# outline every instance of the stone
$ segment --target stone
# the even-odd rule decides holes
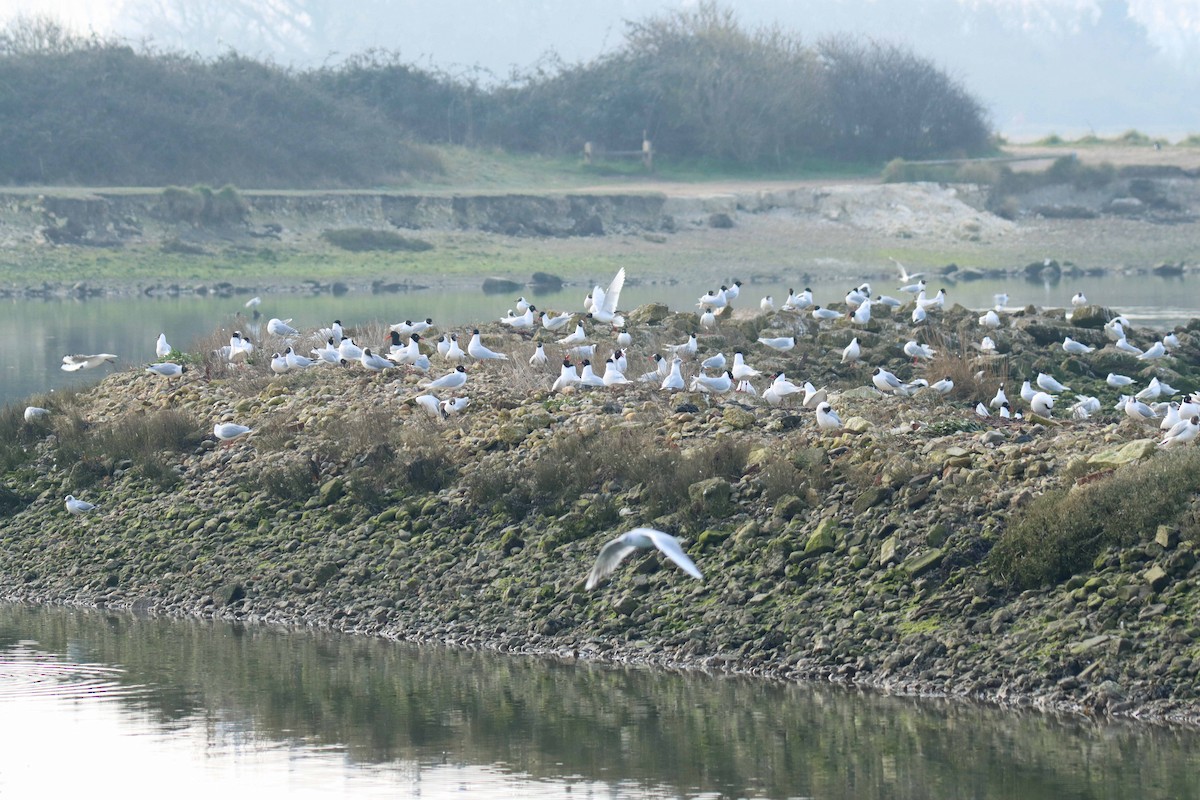
[[[912,577],[916,578],[935,568],[940,564],[944,557],[944,551],[939,548],[934,548],[918,556],[910,556],[904,563],[904,567]]]
[[[886,539],[882,544],[878,561],[881,566],[885,566],[890,563],[896,560],[899,541],[897,536],[893,534]]]
[[[1179,531],[1166,525],[1161,525],[1157,528],[1154,541],[1166,550],[1170,550],[1176,547],[1179,541]]]
[[[799,497],[792,495],[784,495],[777,500],[774,506],[772,515],[777,518],[784,520],[790,520],[798,514],[807,508],[807,504]]]
[[[1088,459],[1087,464],[1098,469],[1111,468],[1116,468],[1127,464],[1136,463],[1149,457],[1156,452],[1158,442],[1154,439],[1139,439],[1123,444],[1107,448],[1091,455]]]
[[[728,513],[731,509],[732,488],[728,481],[715,477],[691,484],[688,489],[688,495],[693,504],[702,511],[714,516],[720,516]]]
[[[836,520],[832,518],[826,518],[819,523],[816,529],[808,538],[803,551],[805,558],[809,558],[834,551],[839,533],[839,526]]]
[[[342,478],[335,477],[323,484],[320,488],[317,496],[318,504],[322,506],[328,506],[338,501],[345,494],[345,484]]]
[[[1090,651],[1110,640],[1110,636],[1104,634],[1100,634],[1079,642],[1074,643],[1068,646],[1068,651],[1073,655],[1081,655]]]
[[[228,606],[245,598],[246,594],[244,586],[239,583],[236,582],[223,585],[214,590],[212,595],[215,605],[222,607]]]
[[[1110,309],[1097,305],[1086,305],[1073,310],[1070,321],[1072,326],[1082,328],[1102,328],[1105,324],[1116,316]]]
[[[725,407],[722,417],[724,424],[735,430],[743,430],[752,427],[756,421],[756,417],[752,412],[733,406]]]
[[[1144,574],[1144,579],[1146,583],[1155,592],[1159,592],[1166,587],[1170,580],[1168,573],[1159,565],[1152,565]]]
[[[860,514],[888,499],[893,491],[883,486],[875,486],[863,491],[853,503],[852,508],[855,514]]]
[[[625,315],[628,328],[645,325],[662,323],[671,313],[667,305],[660,303],[650,303],[638,307]]]
[[[868,431],[873,427],[872,423],[860,416],[854,416],[847,419],[843,424],[843,430],[854,433],[864,433]]]

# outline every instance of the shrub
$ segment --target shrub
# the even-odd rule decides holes
[[[988,558],[996,573],[1016,589],[1028,589],[1057,583],[1088,567],[1099,553],[1109,546],[1130,546],[1153,534],[1158,525],[1174,520],[1200,488],[1200,449],[1189,448],[1159,453],[1146,462],[1121,467],[1107,477],[1075,487],[1050,491],[1036,499],[1006,528]]]
[[[86,486],[111,473],[124,463],[129,461],[129,467],[160,487],[165,488],[178,482],[178,475],[169,462],[168,454],[181,452],[197,445],[206,433],[193,415],[177,410],[165,410],[123,417],[110,424],[98,426],[88,424],[75,412],[69,410],[52,417],[57,440],[56,456],[60,467],[68,471],[72,481],[77,485]]]
[[[353,252],[376,251],[405,252],[421,252],[433,249],[433,245],[420,239],[405,237],[392,231],[361,228],[327,230],[322,233],[321,237],[338,248]]]

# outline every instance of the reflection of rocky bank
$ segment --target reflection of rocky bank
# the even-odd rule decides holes
[[[1100,327],[1106,313],[1017,312],[992,333],[998,355],[980,354],[977,315],[956,307],[915,335],[939,352],[931,363],[914,365],[899,349],[911,331],[907,312],[876,309],[868,325],[814,330],[809,316],[738,314],[701,339],[701,356],[743,350],[752,365],[825,386],[847,427],[824,435],[797,401],[776,406],[746,395],[668,394],[651,385],[549,393],[558,365],[535,369],[526,364],[533,345],[490,328],[486,342],[514,353],[513,362],[469,365],[469,409],[444,421],[429,419],[413,402],[419,376],[330,367],[272,378],[265,360],[239,368],[200,358],[173,387],[139,371],[119,372],[83,394],[38,399],[54,413],[28,426],[12,408],[4,418],[1,574],[8,597],[289,622],[489,648],[717,668],[794,678],[825,677],[888,689],[1200,722],[1196,691],[1200,568],[1196,566],[1198,450],[1158,450],[1158,425],[1140,425],[1111,410],[1118,393],[1104,383],[1109,371],[1193,390],[1200,358],[1200,321],[1182,332],[1172,357],[1147,363],[1114,348]],[[582,583],[600,545],[624,529],[648,523],[680,536],[707,579],[695,582],[653,555],[636,555],[595,593],[585,593]],[[1052,420],[979,418],[972,408],[994,396],[1001,379],[1015,408],[1026,409],[1017,387],[1042,371],[1099,400],[1102,410],[1087,420],[1064,419],[1074,396],[1061,396]],[[697,319],[650,306],[631,313],[630,378],[652,367],[648,355],[685,339]],[[871,366],[883,364],[904,380],[954,378],[952,395],[921,388],[907,398],[881,397],[870,385]],[[222,418],[249,425],[256,433],[227,447],[199,438]],[[769,352],[754,339],[795,332],[802,319],[808,330],[789,354]],[[68,492],[101,506],[91,517],[70,517],[61,503]],[[1059,346],[1067,334],[1097,351],[1070,357]],[[842,349],[857,335],[863,362],[841,364]],[[597,330],[598,360],[607,355],[610,334]],[[1152,334],[1135,330],[1130,340],[1146,347]],[[381,332],[362,331],[360,342],[381,341]]]

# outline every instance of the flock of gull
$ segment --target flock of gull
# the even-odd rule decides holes
[[[815,412],[816,425],[823,432],[836,432],[844,426],[826,389],[790,381],[783,372],[765,373],[747,363],[747,352],[701,354],[700,337],[693,332],[683,343],[668,345],[652,355],[653,369],[630,377],[626,375],[633,338],[618,307],[626,273],[622,267],[606,289],[597,284],[585,298],[582,312],[545,313],[522,297],[498,322],[507,329],[527,335],[534,348],[527,361],[536,368],[560,365],[550,391],[571,392],[641,383],[669,392],[687,391],[715,395],[738,393],[778,406],[794,394],[799,405]],[[306,336],[287,319],[271,318],[266,325],[267,341],[281,344],[268,363],[276,375],[322,367],[359,367],[375,374],[397,369],[424,374],[412,403],[437,420],[465,411],[471,401],[464,391],[473,371],[490,362],[504,362],[525,356],[489,349],[475,327],[464,349],[457,333],[443,333],[431,347],[427,338],[434,320],[406,321],[389,326],[388,341],[379,350],[360,346],[338,320],[314,333],[318,344],[305,353],[296,351]],[[870,322],[873,308],[908,309],[914,332],[946,306],[945,289],[929,295],[924,277],[910,274],[897,262],[902,284],[897,290],[905,299],[874,293],[867,282],[846,293],[841,311],[816,303],[811,290],[791,291],[779,306],[770,295],[759,300],[759,312],[775,315],[793,335],[761,336],[755,341],[765,352],[788,353],[811,326],[862,328]],[[1163,448],[1192,443],[1200,434],[1200,392],[1172,402],[1179,391],[1156,377],[1139,389],[1134,378],[1109,372],[1105,382],[1121,394],[1115,408],[1140,424],[1160,426]],[[637,548],[655,548],[697,580],[703,576],[673,536],[650,528],[634,528],[604,546],[586,582],[592,589]],[[1146,363],[1168,358],[1181,344],[1172,333],[1142,349],[1128,341],[1129,320],[1119,315],[1103,326],[1112,347]],[[1071,390],[1051,375],[1040,372],[1033,381],[1025,380],[1017,396],[1036,417],[1051,418],[1056,404]],[[742,282],[734,281],[697,298],[699,336],[715,331],[740,296]],[[908,396],[925,389],[948,395],[955,389],[952,379],[904,381],[882,366],[871,368],[871,385],[883,395]],[[1004,327],[1008,295],[998,294],[994,306],[978,318],[980,340],[972,345],[982,354],[997,353],[991,334]],[[144,370],[167,381],[180,379],[188,368],[170,359],[175,351],[162,333],[154,345],[159,360]],[[974,407],[979,417],[1019,418],[1023,415],[1001,385],[993,398]],[[257,346],[239,330],[215,354],[234,364],[254,359]],[[64,355],[61,370],[85,370],[116,361],[116,354]],[[248,426],[224,420],[213,425],[213,436],[226,445],[253,432]],[[1068,416],[1083,420],[1102,410],[1098,398],[1074,393]],[[914,364],[935,361],[937,352],[913,337],[898,346]],[[841,364],[859,365],[865,352],[856,335],[841,353]],[[1066,336],[1060,347],[1066,354],[1084,358],[1096,348]],[[66,510],[77,516],[94,511],[99,506],[67,495]],[[50,412],[32,405],[24,410],[27,422]],[[1089,304],[1081,292],[1070,300],[1075,310]],[[604,346],[596,338],[611,335],[612,345]],[[245,306],[256,309],[262,298],[254,297]],[[559,352],[548,354],[546,338]],[[409,392],[408,384],[401,383],[397,392]],[[436,375],[435,363],[449,370]]]

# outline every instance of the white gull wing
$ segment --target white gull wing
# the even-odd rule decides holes
[[[607,290],[602,290],[598,285],[593,288],[593,297],[594,313],[597,311],[615,315],[619,300],[619,296],[624,284],[626,275],[623,266],[618,271]]]
[[[652,528],[635,528],[607,543],[601,550],[587,580],[585,588],[590,591],[602,580],[611,574],[624,559],[636,549],[655,547],[691,576],[702,580],[702,575],[694,563],[684,552],[677,539],[669,534]]]
[[[655,529],[647,528],[636,528],[629,532],[633,534],[641,534],[649,537],[653,544],[673,562],[690,575],[698,579],[703,579],[701,572],[692,560],[686,555],[677,539],[669,534]]]

